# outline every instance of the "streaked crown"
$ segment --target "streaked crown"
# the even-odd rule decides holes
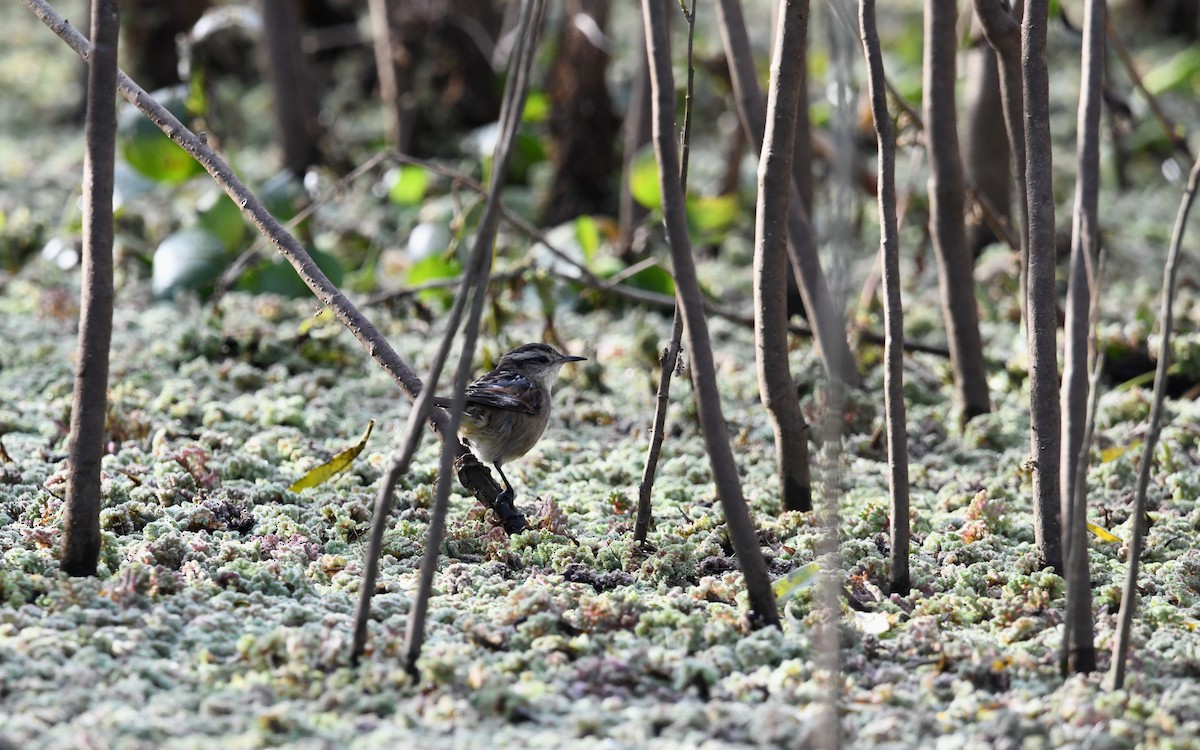
[[[521,372],[539,372],[551,367],[556,367],[566,362],[586,360],[583,356],[565,355],[548,345],[541,343],[529,343],[518,347],[504,354],[497,364],[496,369],[509,369]]]

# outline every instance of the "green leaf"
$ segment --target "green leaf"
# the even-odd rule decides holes
[[[179,231],[166,238],[155,251],[152,264],[152,291],[157,298],[170,298],[180,290],[193,290],[205,295],[211,292],[213,284],[226,265],[228,254],[220,238],[206,229],[192,228]]]
[[[423,200],[426,194],[429,182],[429,173],[425,168],[414,165],[403,165],[392,172],[392,181],[388,191],[389,199],[394,203],[403,207],[409,207],[417,205]]]
[[[1191,45],[1178,53],[1165,63],[1147,72],[1143,77],[1143,84],[1152,95],[1159,95],[1174,90],[1195,91],[1200,81],[1200,45]]]
[[[591,215],[581,215],[575,219],[575,238],[581,250],[585,263],[589,263],[593,260],[601,242],[601,235],[598,223]]]
[[[453,278],[461,274],[461,266],[454,258],[439,254],[435,254],[422,259],[410,267],[407,276],[407,282],[412,285],[420,284],[432,280]]]
[[[675,292],[675,285],[673,277],[670,272],[660,266],[650,266],[629,277],[624,283],[629,286],[647,291],[651,291],[673,296]]]
[[[458,261],[451,256],[443,254],[434,254],[426,257],[415,263],[409,268],[406,278],[407,283],[411,286],[416,286],[434,280],[454,278],[461,275],[462,269]],[[447,306],[452,302],[453,296],[447,289],[431,289],[420,292],[418,297],[428,303],[440,303]]]
[[[722,233],[728,230],[739,215],[740,203],[736,193],[716,196],[688,196],[686,200],[687,215],[689,226],[699,234]]]
[[[301,298],[309,296],[311,292],[290,264],[279,256],[275,255],[255,266],[240,277],[235,287],[240,291],[257,294],[273,294],[293,298]],[[308,248],[308,253],[334,285],[340,285],[344,277],[344,271],[338,259],[330,254],[313,248]]]
[[[545,122],[549,117],[551,105],[549,97],[545,92],[539,91],[531,91],[527,96],[522,116],[522,122],[535,124]]]
[[[239,208],[227,194],[218,189],[212,189],[197,201],[198,212],[198,226],[214,234],[220,239],[227,249],[232,251],[237,249],[246,233],[246,224]]]
[[[661,198],[658,167],[652,147],[648,146],[642,148],[634,158],[630,167],[629,176],[631,195],[640,204],[648,209],[655,210],[661,208]]]
[[[289,487],[290,491],[297,492],[320,485],[338,473],[348,468],[354,460],[363,450],[375,424],[375,420],[371,419],[364,433],[357,444],[338,453],[328,461],[312,469]]]
[[[118,119],[118,130],[121,156],[133,169],[156,182],[173,185],[182,183],[194,176],[204,172],[204,168],[190,155],[166,136],[159,128],[132,105],[122,107]],[[156,91],[151,95],[169,111],[186,124],[191,116],[186,106],[187,90],[185,85]]]
[[[777,601],[782,603],[803,590],[815,584],[819,567],[818,562],[814,561],[793,570],[785,576],[775,581],[772,585]]]

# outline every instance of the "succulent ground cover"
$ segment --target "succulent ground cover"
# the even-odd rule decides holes
[[[375,489],[401,431],[408,404],[334,322],[312,324],[310,302],[234,295],[211,307],[153,302],[145,282],[129,282],[117,313],[110,412],[111,452],[104,461],[104,546],[98,579],[70,579],[56,568],[65,466],[62,442],[71,388],[71,276],[39,261],[5,282],[0,335],[7,344],[0,376],[2,441],[8,456],[0,486],[0,736],[19,747],[199,747],[371,747],[409,739],[447,748],[494,740],[502,745],[710,747],[801,744],[811,730],[823,683],[813,669],[811,588],[786,601],[784,630],[747,631],[742,586],[721,525],[684,378],[676,388],[648,552],[629,541],[654,377],[651,342],[670,322],[658,313],[559,310],[554,325],[566,348],[590,358],[562,378],[548,435],[511,473],[538,529],[507,539],[468,498],[457,497],[438,573],[419,684],[398,667],[410,597],[424,540],[436,455],[430,440],[404,484],[388,535],[367,655],[358,667],[347,663],[352,614]],[[903,598],[886,594],[886,492],[876,370],[848,405],[840,473],[818,456],[823,493],[841,478],[840,552],[849,594],[870,612],[843,611],[841,712],[846,736],[862,744],[1048,746],[1080,741],[1103,747],[1159,746],[1200,731],[1200,557],[1192,542],[1199,527],[1195,401],[1172,401],[1155,477],[1152,521],[1129,690],[1108,693],[1100,676],[1060,678],[1062,580],[1034,559],[1021,379],[996,370],[997,410],[956,432],[946,404],[946,363],[931,354],[907,359],[914,500],[913,593]],[[770,428],[756,403],[750,332],[717,319],[714,323],[725,403],[765,554],[777,577],[812,562],[818,531],[812,513],[781,513],[773,487]],[[1104,396],[1091,480],[1093,521],[1125,539],[1147,391],[1133,388]],[[1091,547],[1099,648],[1106,665],[1126,548],[1095,538]],[[372,417],[377,430],[352,469],[320,487],[293,494],[286,487],[313,465],[354,441]],[[428,354],[426,325],[378,311],[392,342],[419,366]],[[516,316],[505,335],[515,341],[540,335],[536,317]],[[802,345],[795,353],[796,370],[816,380],[818,366]],[[804,401],[816,421],[822,410],[822,390],[814,386]]]

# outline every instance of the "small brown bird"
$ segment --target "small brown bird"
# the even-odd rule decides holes
[[[539,343],[530,343],[515,348],[501,357],[495,368],[468,385],[459,432],[470,444],[473,451],[480,460],[493,465],[503,480],[506,489],[500,498],[513,499],[514,492],[502,469],[502,465],[527,453],[538,442],[550,419],[552,387],[561,366],[567,362],[584,361],[585,357],[562,354],[550,346]],[[450,408],[452,399],[437,396],[434,402],[439,407]]]

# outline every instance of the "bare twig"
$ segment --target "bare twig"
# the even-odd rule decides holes
[[[83,197],[83,251],[78,360],[74,383],[69,438],[69,470],[64,521],[62,570],[75,577],[96,575],[101,544],[100,521],[101,497],[100,471],[103,454],[113,307],[113,199],[116,129],[115,97],[119,22],[117,0],[93,0],[91,11],[91,33],[96,42],[89,57]]]
[[[655,402],[656,406],[650,433],[650,440],[639,488],[639,495],[633,540],[641,545],[646,542],[652,517],[652,492],[658,463],[665,434],[665,426],[671,381],[679,356],[683,331],[683,318],[677,304],[674,311],[670,338],[660,360],[661,368]],[[691,135],[694,64],[693,50],[695,26],[695,0],[692,0],[691,9],[683,9],[688,28],[687,64],[688,68],[685,99],[684,120],[680,135],[680,172],[679,179],[681,190],[686,196]]]
[[[1089,396],[1084,417],[1084,427],[1079,454],[1074,458],[1070,521],[1066,584],[1068,598],[1064,620],[1064,634],[1060,659],[1060,670],[1065,675],[1070,671],[1087,673],[1096,670],[1095,632],[1090,583],[1090,568],[1088,552],[1087,505],[1087,474],[1100,392],[1100,379],[1104,368],[1103,354],[1097,347],[1099,312],[1099,293],[1104,277],[1105,255],[1101,253],[1096,274],[1089,314],[1088,344],[1093,362],[1089,383]]]
[[[1026,159],[1025,177],[1028,191],[1028,276],[1027,287],[1030,400],[1030,440],[1034,463],[1033,479],[1035,547],[1042,562],[1063,574],[1062,523],[1059,488],[1060,440],[1060,419],[1057,332],[1055,213],[1052,179],[1052,151],[1050,134],[1049,79],[1046,51],[1049,0],[1029,0],[1022,23],[1022,57]]]
[[[1122,689],[1126,670],[1126,660],[1131,639],[1132,621],[1137,602],[1137,577],[1145,536],[1148,485],[1161,428],[1170,362],[1173,309],[1177,280],[1178,261],[1188,216],[1194,203],[1200,179],[1200,158],[1193,165],[1177,216],[1164,272],[1163,297],[1159,321],[1160,331],[1160,351],[1155,373],[1153,396],[1147,433],[1144,440],[1136,487],[1133,513],[1134,529],[1130,544],[1129,567],[1124,584],[1116,636],[1113,643],[1112,682],[1114,689]]]
[[[884,394],[889,464],[891,567],[889,578],[891,593],[906,596],[910,588],[909,553],[910,542],[909,495],[906,413],[903,394],[903,317],[899,275],[899,240],[895,184],[895,136],[888,110],[883,82],[885,77],[875,18],[875,0],[860,0],[859,9],[861,36],[868,73],[868,87],[877,134],[879,157],[878,198],[881,232],[880,254],[884,287],[884,317],[887,336],[885,344]]]
[[[1085,673],[1095,670],[1095,653],[1091,607],[1091,586],[1088,568],[1086,523],[1076,515],[1086,515],[1086,489],[1075,484],[1086,480],[1088,434],[1098,387],[1093,373],[1090,385],[1088,379],[1089,343],[1095,330],[1091,314],[1097,304],[1088,297],[1099,290],[1089,277],[1098,242],[1098,200],[1100,176],[1100,123],[1104,52],[1105,0],[1088,0],[1085,6],[1081,92],[1078,114],[1078,164],[1069,277],[1064,328],[1064,366],[1061,389],[1061,473],[1060,484],[1064,555],[1067,561],[1064,669]]]
[[[659,183],[668,243],[670,247],[695,389],[695,398],[703,435],[713,471],[717,494],[725,513],[728,535],[739,561],[749,598],[747,617],[752,627],[779,626],[778,611],[764,559],[758,544],[756,530],[743,494],[721,407],[714,360],[688,233],[682,192],[678,183],[679,161],[674,140],[674,88],[666,15],[659,0],[642,0],[648,54],[651,70],[653,113],[653,139],[659,167]]]
[[[449,429],[456,431],[465,401],[465,392],[470,376],[484,303],[487,280],[490,273],[500,210],[499,193],[503,185],[515,143],[545,10],[545,0],[525,0],[521,6],[517,41],[512,54],[500,119],[500,132],[494,156],[487,201],[477,232],[468,269],[468,282],[460,292],[460,298],[470,297],[471,305],[464,328],[462,349],[455,378]],[[424,627],[447,516],[455,455],[443,446],[437,487],[418,582],[407,625],[403,662],[410,673],[416,675],[416,665],[424,640]],[[442,347],[448,353],[449,336]]]
[[[805,72],[801,63],[807,52],[809,0],[781,0],[768,91],[766,128],[760,149],[753,266],[755,325],[755,355],[760,397],[770,421],[774,437],[776,471],[782,509],[808,512],[813,508],[809,450],[809,426],[801,409],[797,388],[790,371],[787,332],[786,285],[788,225],[786,221],[787,207],[794,181],[792,164],[800,92],[799,77]]]
[[[652,492],[658,463],[665,434],[666,415],[669,403],[669,391],[672,374],[680,355],[683,322],[677,309],[673,317],[671,337],[661,356],[660,363],[662,370],[655,400],[655,408],[647,454],[639,487],[638,502],[634,534],[634,541],[643,545],[647,540],[652,517]]]

